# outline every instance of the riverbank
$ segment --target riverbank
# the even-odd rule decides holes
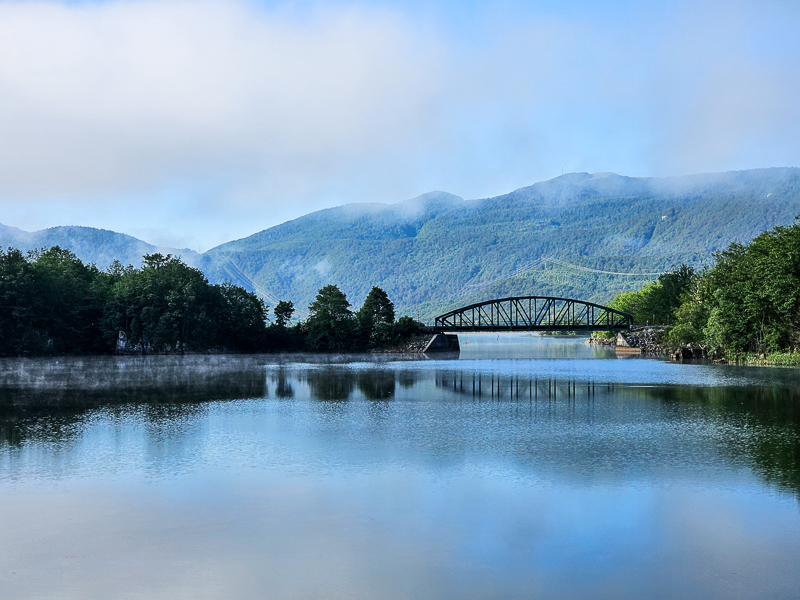
[[[734,364],[756,366],[777,366],[800,367],[800,353],[787,353],[775,352],[777,353],[755,354],[744,354],[734,355],[727,359],[729,363]]]
[[[697,345],[685,345],[676,349],[665,343],[665,337],[666,327],[644,327],[628,332],[620,332],[614,337],[590,337],[586,343],[597,345],[614,347],[620,349],[637,349],[643,354],[658,356],[670,356],[675,360],[696,359],[700,358],[707,359],[720,363],[728,363],[740,365],[761,366],[781,366],[800,367],[800,353],[777,352],[771,353],[747,353],[727,355],[721,350]]]
[[[626,332],[618,332],[614,337],[606,337],[607,332],[598,332],[587,340],[586,343],[590,344],[637,350],[644,354],[655,355],[665,355],[670,353],[668,348],[664,345],[664,327],[646,327]]]

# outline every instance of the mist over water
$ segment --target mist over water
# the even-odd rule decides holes
[[[710,598],[793,597],[800,584],[800,396],[797,370],[685,364],[617,355],[570,338],[461,335],[462,354],[438,358],[367,356],[220,356],[15,359],[0,361],[0,585],[14,598],[170,597],[235,598],[529,598]]]

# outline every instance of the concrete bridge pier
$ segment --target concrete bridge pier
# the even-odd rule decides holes
[[[460,352],[460,347],[458,337],[456,334],[452,334],[436,333],[430,340],[424,349],[422,353],[449,352]]]

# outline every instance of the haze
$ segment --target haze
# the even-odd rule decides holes
[[[203,250],[321,208],[352,202],[397,202],[438,188],[470,199],[495,195],[569,171],[612,171],[626,175],[657,176],[800,164],[800,7],[794,2],[471,2],[153,2],[1,2],[0,13],[0,222],[29,230],[58,225],[85,225],[122,231],[153,243]]]

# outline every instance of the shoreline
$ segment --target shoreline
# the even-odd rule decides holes
[[[626,352],[639,351],[642,355],[655,356],[670,356],[674,361],[681,362],[688,360],[704,359],[719,364],[726,364],[752,366],[800,367],[800,353],[783,352],[761,353],[740,353],[728,355],[721,351],[701,346],[686,346],[676,349],[664,347],[663,343],[664,327],[644,327],[627,333],[618,333],[615,338],[590,337],[585,343],[592,345],[612,347],[619,352]]]

